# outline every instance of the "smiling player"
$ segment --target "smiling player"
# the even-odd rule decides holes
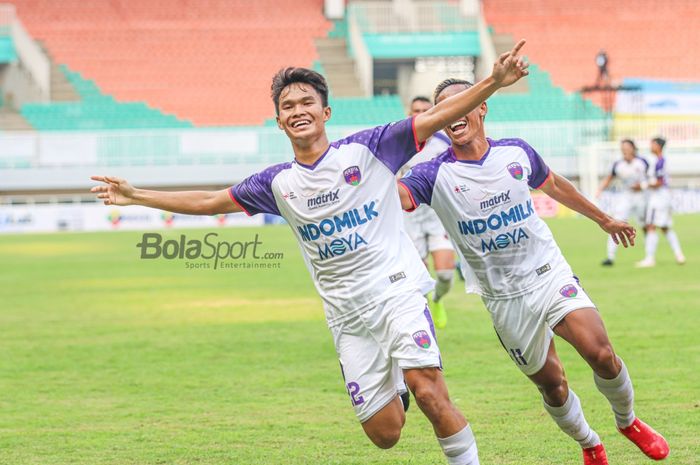
[[[521,139],[490,140],[486,138],[483,123],[488,106],[484,103],[447,127],[446,131],[452,142],[451,148],[431,161],[418,164],[398,183],[403,209],[411,210],[422,204],[430,205],[438,215],[475,277],[477,290],[490,314],[499,340],[518,368],[534,382],[542,394],[545,408],[559,427],[581,445],[586,465],[608,465],[605,450],[599,438],[585,420],[579,399],[569,387],[553,341],[553,332],[574,346],[594,371],[595,384],[611,404],[619,430],[652,459],[664,459],[670,450],[664,438],[636,417],[633,408],[634,395],[631,381],[624,364],[614,351],[600,316],[560,251],[549,229],[534,210],[530,189],[540,189],[557,201],[593,220],[617,242],[634,245],[635,230],[629,225],[606,215],[586,199],[564,178],[551,171],[534,149]],[[438,105],[471,87],[471,82],[453,79],[444,81],[436,89],[435,100]]]
[[[513,50],[500,56],[490,77],[413,118],[366,130],[329,144],[324,125],[331,118],[326,82],[320,74],[304,68],[284,68],[273,78],[272,93],[279,127],[289,136],[294,152],[294,161],[274,165],[223,191],[160,192],[135,189],[123,179],[101,176],[91,178],[106,184],[92,188],[107,206],[137,204],[184,214],[213,214],[245,211],[249,214],[268,213],[284,216],[296,236],[316,288],[322,299],[351,402],[367,436],[381,449],[396,445],[406,418],[397,390],[402,373],[420,408],[431,422],[449,465],[475,465],[479,463],[475,439],[464,417],[450,401],[440,368],[441,360],[424,295],[434,284],[403,228],[401,205],[396,190],[396,172],[422,147],[423,141],[479,104],[499,88],[511,84],[527,74],[527,66],[517,54],[524,44],[521,40]]]

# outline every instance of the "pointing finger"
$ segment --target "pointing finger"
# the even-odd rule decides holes
[[[516,56],[518,53],[522,48],[525,45],[526,41],[525,39],[521,39],[514,47],[511,51],[509,55]]]

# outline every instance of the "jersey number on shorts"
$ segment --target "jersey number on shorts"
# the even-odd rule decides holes
[[[347,384],[347,391],[351,398],[352,405],[357,406],[363,404],[364,400],[363,396],[359,395],[360,387],[357,382],[351,382]]]

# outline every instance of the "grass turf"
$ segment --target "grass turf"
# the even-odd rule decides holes
[[[187,269],[183,260],[139,260],[137,232],[0,236],[0,463],[5,464],[396,464],[445,463],[428,422],[413,404],[400,443],[390,451],[377,450],[364,436],[351,408],[321,307],[290,232],[284,227],[218,230],[222,240],[251,240],[259,232],[265,250],[285,252],[280,270]],[[600,268],[606,239],[594,224],[582,219],[552,220],[551,226],[560,245],[592,299],[598,304],[618,353],[625,359],[636,387],[636,413],[666,435],[672,448],[667,464],[698,464],[700,410],[699,375],[700,216],[679,216],[675,221],[689,264],[677,267],[662,237],[656,269],[636,270],[632,262],[642,258],[644,249],[620,250],[615,267]],[[581,463],[579,446],[558,430],[542,408],[535,388],[520,373],[498,343],[479,299],[464,295],[458,284],[446,300],[450,325],[438,333],[452,398],[473,424],[483,464],[544,465]],[[650,463],[635,447],[616,432],[608,404],[595,388],[590,370],[563,340],[557,345],[572,386],[581,398],[588,420],[604,441],[611,464]],[[189,230],[187,236],[202,239],[205,231]],[[182,230],[166,233],[175,238]]]

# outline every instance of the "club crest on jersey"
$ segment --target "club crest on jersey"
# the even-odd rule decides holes
[[[563,287],[562,287],[559,292],[563,297],[572,298],[577,296],[577,290],[575,286],[573,285],[567,285]]]
[[[431,344],[431,340],[429,334],[423,330],[415,332],[412,336],[416,344],[420,347],[426,349],[430,348]]]
[[[522,180],[524,172],[522,167],[519,163],[515,162],[508,165],[507,168],[508,171],[513,178],[519,181]]]
[[[350,185],[355,186],[359,185],[361,180],[361,174],[360,170],[358,166],[353,166],[344,170],[343,173],[346,183]]]

